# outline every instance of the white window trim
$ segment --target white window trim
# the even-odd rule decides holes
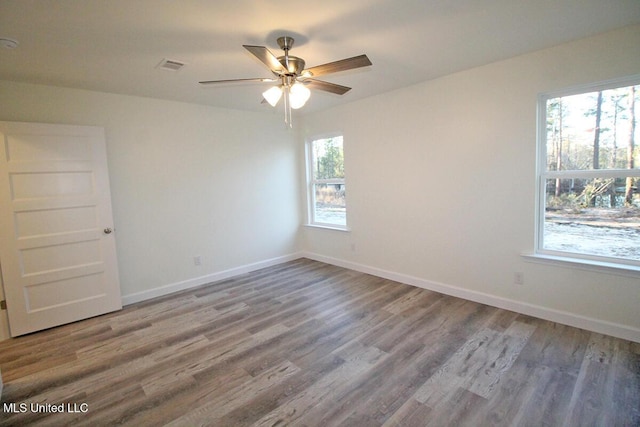
[[[319,184],[342,184],[346,187],[346,158],[345,161],[345,178],[342,179],[338,178],[314,180],[313,175],[313,158],[312,146],[313,142],[318,140],[339,137],[343,137],[343,155],[344,153],[344,134],[338,132],[325,134],[316,135],[307,139],[305,143],[305,153],[306,173],[307,183],[306,187],[307,199],[307,221],[305,225],[309,227],[339,231],[350,231],[348,217],[348,200],[344,201],[347,214],[346,223],[344,226],[337,224],[319,222],[315,220],[315,196],[314,185]]]
[[[575,269],[608,274],[613,274],[624,277],[640,278],[640,267],[617,263],[613,263],[596,260],[590,260],[574,257],[566,256],[566,252],[561,255],[556,255],[536,253],[523,253],[522,256],[527,261],[544,264],[563,267],[564,266],[569,266]]]
[[[531,260],[555,264],[568,264],[602,272],[619,271],[622,275],[640,276],[640,262],[601,256],[595,256],[579,253],[544,249],[544,232],[546,189],[546,179],[567,177],[586,178],[640,176],[640,169],[607,169],[575,171],[547,171],[546,140],[547,135],[546,122],[546,106],[547,100],[559,97],[565,97],[588,92],[592,92],[639,84],[640,80],[640,74],[619,78],[596,83],[574,86],[569,88],[543,93],[538,96],[536,150],[537,154],[536,167],[536,190],[535,245],[533,254],[522,254]]]

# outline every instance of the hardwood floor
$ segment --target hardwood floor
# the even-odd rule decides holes
[[[333,426],[513,426],[640,426],[640,344],[525,316],[310,260],[302,259],[128,307],[124,310],[0,343],[0,366],[4,382],[0,425],[95,425]]]

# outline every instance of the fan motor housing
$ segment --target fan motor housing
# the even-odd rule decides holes
[[[304,69],[305,65],[305,61],[301,58],[294,56],[288,55],[290,56],[281,56],[277,58],[280,63],[287,69],[287,73],[293,75],[300,75]]]

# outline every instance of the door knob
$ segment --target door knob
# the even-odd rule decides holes
[[[110,234],[112,233],[112,229],[110,228],[106,228],[102,231],[104,231],[104,234]]]

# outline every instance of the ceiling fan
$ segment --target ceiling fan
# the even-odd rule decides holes
[[[352,88],[316,79],[315,77],[372,65],[371,61],[365,54],[305,69],[305,61],[301,58],[288,54],[294,43],[294,38],[287,36],[277,38],[278,46],[284,51],[284,55],[277,57],[264,46],[243,45],[243,47],[259,59],[274,74],[275,78],[250,78],[202,81],[198,83],[205,85],[238,82],[277,82],[277,85],[272,87],[263,93],[264,101],[275,107],[280,99],[284,96],[285,112],[285,123],[291,126],[291,109],[301,108],[310,97],[310,88],[341,95],[347,92]]]

